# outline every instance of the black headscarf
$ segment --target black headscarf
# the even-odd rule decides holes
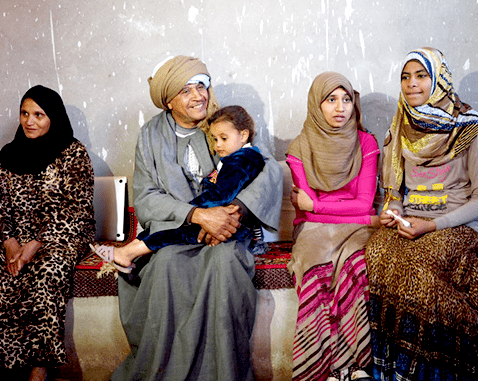
[[[49,131],[44,135],[34,139],[27,138],[21,125],[18,128],[14,140],[8,144],[4,146],[0,152],[0,163],[2,167],[16,174],[37,174],[45,170],[48,165],[54,162],[69,145],[74,141],[73,132],[64,104],[59,94],[53,90],[39,85],[29,89],[22,98],[20,105],[20,109],[25,99],[30,98],[42,108],[51,121]]]

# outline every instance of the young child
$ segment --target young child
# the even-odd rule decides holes
[[[219,206],[225,206],[231,203],[242,189],[251,183],[254,178],[261,172],[264,166],[264,160],[257,147],[250,145],[254,135],[254,121],[244,108],[237,106],[228,106],[219,110],[209,119],[210,133],[214,143],[214,150],[221,158],[216,170],[211,173],[204,181],[205,191],[190,202],[194,206],[204,208]],[[177,244],[198,244],[197,240],[201,227],[197,224],[192,224],[169,230],[161,231],[150,234],[148,229],[140,233],[137,238],[127,245],[118,248],[102,245],[95,247],[90,244],[91,249],[106,262],[110,262],[120,271],[124,273],[130,273],[135,266],[131,261],[137,257],[154,252],[165,246]],[[244,240],[252,230],[242,225],[234,235],[236,240]]]

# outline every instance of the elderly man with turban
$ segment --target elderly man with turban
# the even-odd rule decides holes
[[[233,205],[205,209],[192,207],[188,202],[202,192],[202,179],[214,170],[216,158],[211,156],[206,137],[207,120],[218,108],[206,66],[200,61],[191,57],[177,56],[160,65],[149,80],[151,97],[155,105],[164,110],[144,125],[140,131],[136,151],[134,181],[134,205],[139,223],[152,233],[193,223],[203,227],[199,239],[202,243],[168,246],[151,255],[149,262],[139,271],[135,282],[119,281],[120,314],[131,348],[131,353],[113,375],[112,380],[253,380],[249,346],[255,315],[256,292],[251,280],[254,273],[254,257],[248,250],[250,241],[239,242],[229,238],[234,234],[241,218],[254,218],[266,229],[277,229],[282,195],[282,175],[280,167],[273,158],[267,157],[264,169],[250,185],[239,193]],[[222,243],[209,247],[203,243]]]

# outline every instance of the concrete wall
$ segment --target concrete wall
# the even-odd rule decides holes
[[[89,149],[97,175],[127,175],[131,185],[136,138],[141,125],[158,112],[150,100],[147,79],[155,65],[169,55],[183,54],[197,56],[207,63],[219,99],[223,105],[240,104],[246,107],[256,119],[260,137],[281,160],[290,140],[300,132],[306,112],[307,93],[313,78],[322,71],[331,70],[343,73],[361,93],[366,126],[376,133],[380,143],[395,110],[399,90],[400,62],[409,50],[422,46],[433,46],[444,52],[454,75],[455,86],[462,99],[478,108],[478,14],[478,1],[420,0],[276,0],[253,1],[241,0],[156,0],[82,0],[2,0],[0,4],[0,147],[11,140],[18,125],[18,110],[20,97],[31,85],[42,84],[60,92],[70,113],[76,135]]]

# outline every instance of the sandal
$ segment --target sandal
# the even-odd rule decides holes
[[[373,381],[373,379],[372,377],[368,375],[368,373],[360,369],[353,371],[351,375],[351,380],[358,381]]]
[[[96,246],[96,247],[89,243],[91,250],[101,258],[105,262],[110,263],[119,271],[128,274],[135,268],[134,263],[127,267],[123,266],[119,264],[114,261],[114,247],[110,246],[100,245]]]

